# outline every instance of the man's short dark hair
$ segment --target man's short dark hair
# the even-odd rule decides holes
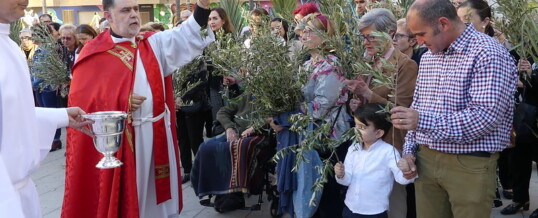
[[[357,108],[353,116],[367,126],[370,121],[374,126],[375,129],[380,129],[384,130],[384,134],[382,137],[386,135],[392,126],[392,124],[389,120],[389,113],[384,111],[385,105],[377,103],[369,103]]]
[[[459,17],[458,17],[456,9],[450,0],[428,0],[426,1],[416,1],[410,6],[409,12],[416,11],[417,15],[425,22],[429,24],[437,30],[436,26],[438,23],[438,18],[445,17],[453,21],[459,21]]]
[[[41,18],[46,17],[47,17],[52,21],[53,18],[52,17],[50,14],[45,13],[41,15],[38,17],[41,21]]]
[[[109,11],[110,8],[114,6],[115,0],[102,0],[102,3],[104,11]]]

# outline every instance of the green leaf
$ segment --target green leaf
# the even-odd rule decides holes
[[[244,26],[244,20],[243,16],[244,12],[242,6],[241,8],[242,1],[238,0],[220,0],[220,7],[222,7],[226,12],[236,32],[237,33],[235,33],[238,37],[240,33]]]

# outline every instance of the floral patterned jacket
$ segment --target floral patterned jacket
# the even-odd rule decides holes
[[[305,102],[312,111],[309,111],[315,119],[323,120],[327,122],[333,123],[336,118],[336,122],[332,133],[332,137],[337,138],[341,136],[343,132],[350,128],[350,124],[347,122],[346,101],[348,100],[347,89],[343,83],[344,79],[343,75],[339,68],[335,64],[338,60],[336,56],[330,55],[316,62],[311,59],[304,63],[304,69],[312,72],[307,83],[303,89],[302,89]],[[303,112],[307,112],[308,109],[303,109]]]

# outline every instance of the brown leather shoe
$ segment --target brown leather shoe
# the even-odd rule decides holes
[[[52,152],[58,150],[62,148],[62,144],[61,141],[54,141],[51,146],[50,152]]]

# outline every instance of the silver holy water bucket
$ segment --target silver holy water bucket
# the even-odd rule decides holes
[[[82,115],[83,118],[93,121],[93,124],[89,124],[89,128],[84,132],[92,137],[94,142],[95,148],[105,156],[100,161],[95,167],[102,169],[108,169],[121,166],[123,163],[114,156],[114,155],[118,150],[122,142],[122,136],[125,126],[125,120],[127,117],[127,113],[119,111],[101,111],[103,112],[98,112]]]

